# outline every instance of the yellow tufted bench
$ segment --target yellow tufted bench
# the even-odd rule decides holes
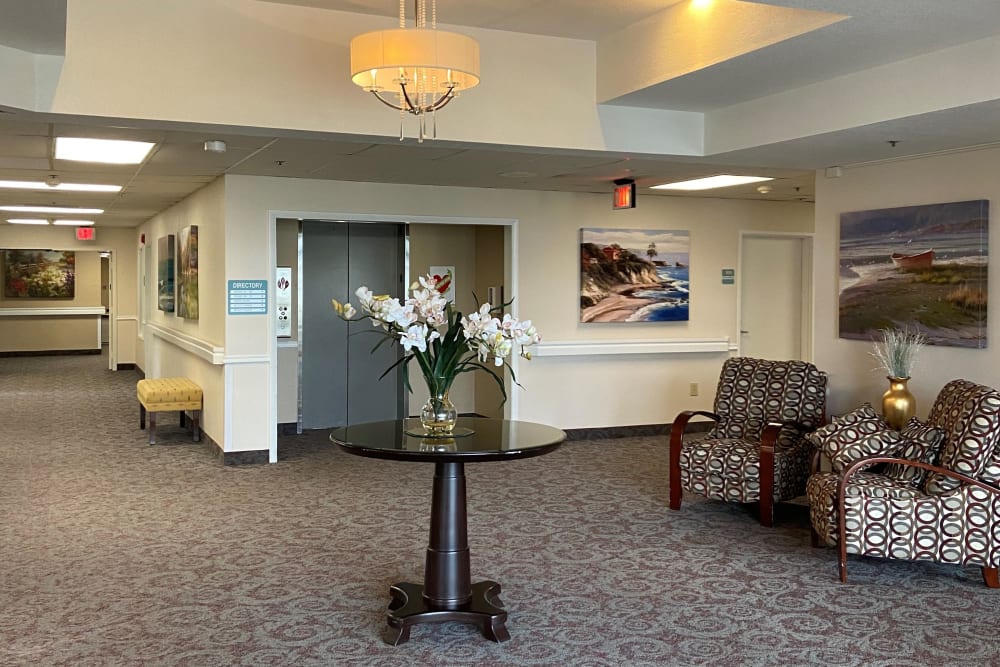
[[[156,413],[164,411],[180,411],[180,426],[185,427],[185,411],[192,410],[192,429],[193,441],[200,442],[200,426],[199,421],[203,403],[202,389],[192,381],[186,378],[141,379],[137,384],[137,395],[140,405],[140,429],[146,429],[146,413],[149,412],[149,445],[156,444]]]

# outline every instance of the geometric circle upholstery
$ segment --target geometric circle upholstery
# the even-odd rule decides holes
[[[761,481],[760,458],[761,437],[769,421],[798,423],[804,430],[786,425],[779,432],[775,443],[773,493],[775,500],[785,500],[802,495],[809,472],[810,447],[803,434],[821,425],[824,419],[827,377],[812,364],[802,361],[777,361],[735,356],[724,361],[712,410],[719,418],[709,432],[701,440],[682,442],[680,451],[681,489],[717,500],[748,503],[759,501]]]
[[[809,434],[808,438],[832,462],[833,470],[838,472],[857,460],[872,456],[893,456],[903,449],[905,443],[898,432],[890,428],[874,410],[870,404],[866,403],[849,414],[834,418],[832,422]]]
[[[900,433],[905,443],[903,449],[896,454],[897,458],[936,465],[939,459],[945,436],[944,431],[932,425],[923,423],[917,417],[912,417]],[[927,473],[926,469],[900,464],[888,464],[883,473],[887,477],[893,480],[906,482],[916,487],[922,487]]]
[[[945,431],[945,443],[940,456],[939,466],[997,485],[1000,480],[1000,452],[996,446],[1000,431],[1000,391],[964,380],[954,380],[945,387],[929,413],[927,422]],[[957,488],[960,484],[958,480],[936,473],[932,473],[927,476],[924,488],[927,493],[943,493]]]

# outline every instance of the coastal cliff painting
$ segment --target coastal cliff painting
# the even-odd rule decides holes
[[[586,228],[581,230],[581,322],[644,322],[687,321],[689,317],[689,274],[690,236],[688,230],[657,230]]]
[[[879,340],[878,329],[893,328],[922,333],[930,344],[985,349],[987,341],[987,301],[989,203],[986,199],[843,213],[840,218],[839,336],[843,339]]]

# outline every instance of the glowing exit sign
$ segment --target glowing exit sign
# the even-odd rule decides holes
[[[634,180],[630,179],[618,179],[614,181],[615,185],[613,204],[613,210],[636,208],[636,203],[635,197],[636,193],[636,188]]]
[[[77,227],[75,230],[75,236],[78,241],[93,241],[96,239],[95,230],[93,227]]]

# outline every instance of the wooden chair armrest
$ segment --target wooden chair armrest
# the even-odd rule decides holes
[[[679,432],[679,435],[682,436],[687,427],[688,422],[694,417],[699,416],[705,417],[714,421],[718,421],[722,418],[717,414],[709,411],[697,410],[690,410],[679,413],[671,425],[671,441],[674,437],[674,434]]]
[[[694,417],[699,416],[705,417],[717,422],[722,418],[713,412],[707,411],[696,410],[694,411],[684,411],[678,414],[671,426],[670,441],[670,458],[672,466],[679,459],[680,447],[689,421]]]
[[[680,466],[680,452],[684,433],[690,419],[696,416],[706,417],[716,422],[720,420],[720,415],[707,411],[684,411],[677,415],[671,426],[669,457],[669,471],[671,500],[670,504],[673,509],[679,509],[681,497],[680,482],[681,475]]]
[[[849,480],[858,471],[879,463],[897,464],[924,469],[933,472],[955,479],[966,485],[973,485],[992,493],[1000,494],[1000,487],[995,486],[970,477],[961,473],[939,466],[922,462],[893,457],[873,456],[860,459],[843,470],[838,488],[838,506],[841,504],[839,500],[843,498]]]

